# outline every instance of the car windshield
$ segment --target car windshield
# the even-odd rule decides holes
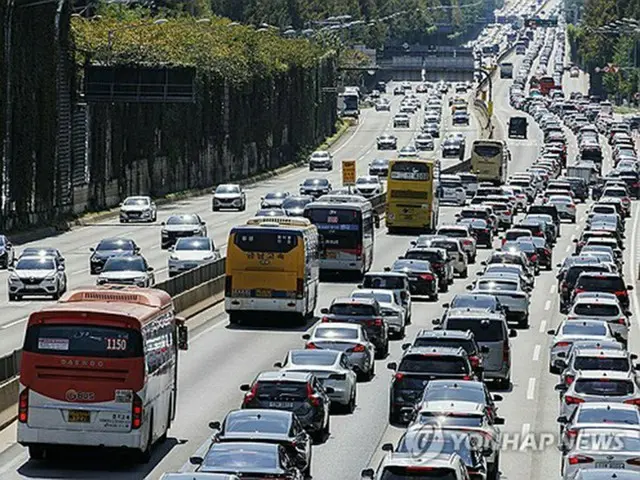
[[[451,414],[443,412],[421,412],[419,419],[420,423],[425,424],[437,424],[446,427],[481,427],[483,424],[483,416],[478,415]]]
[[[388,164],[388,160],[380,159],[376,159],[372,161],[372,165],[377,166],[387,166]]]
[[[52,256],[56,257],[59,256],[59,252],[55,249],[47,248],[42,249],[37,247],[29,247],[22,250],[21,256]]]
[[[617,292],[627,290],[622,278],[618,277],[595,275],[582,275],[577,279],[576,287],[588,291]]]
[[[626,190],[619,188],[608,188],[603,191],[602,196],[606,197],[620,198],[628,196]]]
[[[307,383],[303,382],[275,381],[259,381],[254,387],[256,391],[256,396],[261,400],[274,400],[291,401],[307,399]]]
[[[200,222],[196,215],[177,215],[169,217],[166,223],[168,225],[198,225]]]
[[[363,283],[363,287],[368,288],[393,289],[405,289],[405,278],[400,277],[396,276],[387,276],[365,275]]]
[[[352,293],[352,298],[372,298],[376,300],[380,303],[394,303],[394,299],[392,293],[382,292],[375,292],[357,291]]]
[[[282,205],[282,208],[285,209],[304,208],[307,204],[311,202],[311,199],[293,198],[290,197],[285,200]]]
[[[614,304],[596,303],[577,303],[573,309],[573,313],[577,315],[592,316],[604,316],[609,317],[618,316],[621,314],[620,310],[618,306]]]
[[[114,240],[103,240],[97,245],[96,250],[99,251],[116,251],[120,250],[125,251],[134,251],[134,243],[129,240],[122,240],[116,239]]]
[[[366,317],[374,316],[376,313],[375,308],[371,305],[352,303],[347,304],[335,304],[331,306],[330,311],[332,314],[340,316],[368,316]]]
[[[236,185],[221,185],[216,188],[216,193],[239,193],[240,191],[240,187]]]
[[[357,179],[356,184],[365,184],[378,183],[377,177],[361,177]]]
[[[597,379],[582,379],[578,378],[575,382],[575,392],[579,394],[602,396],[624,396],[632,394],[634,391],[633,383],[629,380],[619,380],[607,378]]]
[[[123,203],[123,205],[128,206],[146,206],[150,203],[148,198],[146,198],[142,197],[142,198],[137,197],[135,198],[127,198]]]
[[[564,335],[572,335],[601,336],[605,336],[607,332],[607,328],[605,324],[599,323],[588,323],[569,321],[564,323],[560,332]]]
[[[453,299],[450,305],[450,308],[466,308],[483,309],[492,310],[496,308],[496,299],[491,295],[456,295]]]
[[[624,372],[629,371],[630,366],[628,358],[614,358],[603,356],[579,356],[575,358],[574,365],[574,370],[594,370],[617,371],[622,371]]]
[[[281,192],[272,192],[265,195],[265,199],[282,199],[286,197],[287,196],[285,193]]]
[[[614,407],[612,408],[586,408],[579,411],[576,421],[578,423],[612,423],[617,424],[640,425],[640,418],[638,410],[617,409]]]
[[[190,251],[197,250],[204,251],[211,250],[211,245],[209,239],[179,239],[175,246],[175,251]]]
[[[496,280],[482,280],[477,283],[477,290],[504,291],[517,291],[518,287],[517,283],[513,282],[504,281]]]
[[[314,337],[317,338],[331,340],[331,339],[350,340],[354,340],[358,339],[358,331],[354,329],[340,328],[318,328],[315,332]]]
[[[459,228],[442,228],[438,230],[437,234],[440,235],[455,238],[465,238],[469,236],[468,232],[466,230]]]
[[[105,264],[103,271],[105,272],[122,271],[136,271],[143,272],[146,270],[143,259],[141,258],[111,257],[113,258],[109,258]]]
[[[250,468],[253,470],[265,469],[270,470],[279,468],[278,451],[269,444],[269,448],[244,444],[231,444],[219,443],[213,445],[207,454],[201,467],[201,470],[205,471],[209,469],[236,471],[240,469]]]
[[[328,350],[304,350],[302,351],[295,351],[290,353],[291,364],[297,365],[331,366],[335,364],[336,358],[339,354],[339,352]]]
[[[458,454],[466,465],[474,465],[475,461],[470,449],[471,443],[466,441],[458,435],[452,435],[444,436],[441,434],[430,440],[428,447],[428,452],[436,452],[440,455],[449,455]],[[424,443],[424,433],[420,431],[410,430],[403,437],[400,441],[396,450],[398,452],[416,454],[425,448]]]
[[[290,427],[290,418],[280,415],[274,416],[259,414],[253,414],[246,410],[232,414],[225,420],[224,427],[224,434],[235,433],[245,433],[252,434],[258,431],[267,434],[280,434],[287,435]]]
[[[503,326],[503,320],[485,320],[477,319],[455,318],[449,318],[446,323],[446,329],[461,331],[469,331],[473,332],[475,338],[478,343],[504,341],[505,333]]]
[[[323,186],[328,184],[328,180],[324,179],[308,179],[304,181],[303,185],[306,186]]]
[[[459,357],[445,356],[437,354],[435,355],[406,355],[401,361],[397,371],[408,373],[423,373],[446,374],[463,374],[467,373],[467,367],[463,359]]]
[[[53,259],[47,258],[37,257],[39,258],[23,258],[19,259],[15,267],[16,270],[52,270],[56,268],[55,263]]]
[[[423,398],[423,401],[466,401],[481,404],[486,403],[485,393],[483,389],[477,388],[465,388],[461,386],[457,386],[445,385],[433,387],[430,384],[425,391]]]

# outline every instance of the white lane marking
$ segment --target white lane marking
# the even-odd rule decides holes
[[[228,322],[228,317],[226,317],[212,325],[206,329],[202,331],[190,338],[190,341],[194,341],[206,334],[226,323]]]
[[[542,333],[546,331],[547,320],[542,320],[540,324],[539,332]]]
[[[556,291],[557,288],[556,284],[553,284],[550,288],[549,293],[552,294]]]
[[[70,273],[70,275],[74,275],[81,274],[88,272],[90,270],[87,268],[84,269],[75,271]]]
[[[529,378],[529,379],[527,391],[527,399],[529,400],[533,400],[535,392],[535,388],[536,380],[534,377]]]
[[[536,344],[534,348],[534,350],[532,360],[535,361],[539,361],[540,357],[541,350],[541,346],[540,344]]]
[[[355,130],[351,135],[351,136],[347,138],[343,144],[332,152],[334,155],[341,151],[343,149],[350,143],[353,138],[355,138],[358,132],[366,122],[363,120],[358,123],[358,125]]]
[[[571,241],[574,241],[576,239],[576,235],[574,234],[572,234],[571,239]]]
[[[546,311],[550,310],[551,306],[551,301],[549,300],[548,299],[545,303],[544,310]]]
[[[569,244],[566,248],[566,252],[570,252],[571,251],[571,247]]]
[[[7,329],[20,324],[27,321],[28,318],[26,317],[14,321],[4,325],[0,328],[5,329]]]

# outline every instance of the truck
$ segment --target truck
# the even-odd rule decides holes
[[[566,177],[576,177],[584,179],[588,186],[595,181],[597,173],[594,168],[594,164],[591,162],[582,162],[572,165],[568,166],[566,170]]]

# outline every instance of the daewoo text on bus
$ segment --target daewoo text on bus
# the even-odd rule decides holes
[[[437,196],[437,174],[436,165],[434,161],[422,159],[398,159],[390,161],[387,185],[387,208],[386,223],[389,233],[393,233],[403,230],[421,232],[430,232],[436,229],[439,210],[439,202]]]
[[[357,195],[328,195],[321,197],[318,201],[307,204],[303,215],[317,227],[319,236],[319,265],[321,273],[326,272],[353,272],[363,275],[370,269],[373,262],[376,218],[371,202]]]
[[[17,442],[28,447],[31,459],[44,459],[56,448],[98,447],[131,449],[138,461],[148,462],[153,444],[165,438],[176,412],[178,349],[187,349],[187,332],[183,320],[175,316],[172,299],[165,291],[132,287],[96,287],[72,291],[55,304],[32,313],[29,318],[22,352],[18,409]]]
[[[483,140],[474,140],[471,151],[471,162],[470,171],[477,176],[478,182],[489,182],[495,185],[501,185],[506,181],[508,165],[510,158],[510,153],[505,142],[501,140],[495,140],[483,139]]]
[[[230,323],[236,324],[251,316],[262,317],[266,314],[291,315],[298,324],[313,316],[317,301],[319,282],[319,242],[317,229],[307,218],[281,217],[260,217],[247,220],[247,224],[234,227],[230,232],[227,249],[225,285],[225,307]]]

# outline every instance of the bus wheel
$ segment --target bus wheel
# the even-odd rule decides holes
[[[143,464],[147,464],[151,460],[152,452],[152,441],[153,419],[153,415],[150,416],[149,431],[147,443],[145,450],[140,450],[136,452],[136,459],[137,463]]]
[[[29,456],[31,460],[37,460],[35,461],[43,460],[45,457],[46,451],[44,447],[40,445],[30,445],[28,448]]]

